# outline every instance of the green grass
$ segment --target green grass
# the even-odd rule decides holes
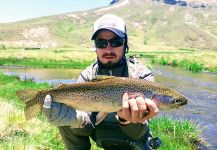
[[[217,62],[216,60],[217,56],[217,52],[215,51],[194,51],[196,52],[184,53],[173,53],[167,54],[163,53],[156,55],[150,59],[153,59],[150,61],[154,64],[167,65],[181,67],[194,72],[206,71],[213,72],[217,72]]]
[[[46,68],[72,68],[76,69],[83,68],[87,68],[85,67],[89,65],[94,61],[89,60],[85,61],[73,60],[62,60],[64,61],[51,60],[49,61],[45,59],[29,58],[23,58],[19,59],[15,58],[2,58],[0,61],[0,65],[5,66],[3,65],[10,66],[22,66],[29,67]]]
[[[87,49],[81,50],[77,50],[65,47],[64,48],[50,49],[32,50],[14,49],[0,50],[0,65],[17,66],[33,67],[44,68],[70,68],[81,69],[85,68],[90,64],[94,62],[96,58],[95,52],[86,50]],[[168,65],[176,67],[181,67],[191,71],[197,72],[204,71],[217,72],[217,60],[216,62],[217,55],[217,51],[202,51],[194,49],[188,48],[180,48],[177,50],[170,50],[164,51],[166,50],[154,51],[155,50],[143,52],[139,51],[131,51],[126,55],[132,55],[139,58],[143,58],[151,60],[147,65],[151,66],[151,62],[153,64]]]
[[[34,50],[13,49],[5,50],[1,50],[0,53],[0,65],[17,66],[33,67],[44,68],[84,68],[90,64],[95,60],[95,53],[93,52],[84,50],[80,51],[74,51],[68,48],[61,48],[57,49],[52,49],[46,50],[48,49]]]
[[[85,50],[77,50],[65,47],[61,48],[51,49],[31,50],[15,49],[0,50],[0,65],[11,66],[37,67],[40,68],[70,68],[81,69],[85,68],[90,64],[94,62],[96,58],[95,52],[84,49]],[[131,51],[126,55],[132,55],[139,58],[144,58],[152,61],[148,61],[147,65],[151,67],[151,63],[153,64],[168,65],[176,67],[181,67],[194,72],[206,71],[213,72],[217,72],[217,60],[216,62],[217,55],[217,51],[202,51],[194,49],[188,48],[180,48],[177,50],[167,50],[153,51],[155,50],[143,52],[139,51]]]
[[[199,72],[203,70],[204,69],[203,64],[198,63],[200,62],[194,61],[193,61],[185,59],[179,62],[179,60],[175,59],[170,60],[169,58],[161,57],[158,62],[161,65],[167,65],[176,67],[177,66],[183,67],[188,70],[191,71],[195,72]],[[153,63],[155,62],[153,61],[152,61]]]
[[[36,84],[30,80],[22,81],[17,77],[13,76],[7,76],[0,73],[0,119],[1,123],[0,130],[0,149],[19,149],[23,150],[28,149],[58,149],[63,150],[64,146],[62,142],[59,134],[57,128],[49,124],[46,120],[44,116],[30,120],[31,121],[26,121],[24,115],[24,103],[19,101],[15,94],[18,89],[42,89],[50,87],[46,83]],[[199,133],[197,129],[196,125],[186,120],[180,122],[164,117],[162,118],[156,118],[152,120],[150,125],[154,136],[159,136],[163,142],[162,150],[174,149],[174,148],[182,150],[185,149],[195,149],[191,141],[195,141],[199,140]],[[92,150],[100,150],[93,141],[92,142]]]
[[[217,72],[217,60],[216,62],[217,55],[217,51],[202,51],[193,49],[183,48],[179,48],[181,49],[170,51],[158,51],[138,52],[129,52],[130,55],[133,55],[139,58],[142,58],[150,60],[149,63],[154,64],[167,65],[177,67],[181,67],[187,70],[195,72],[206,71],[213,72]]]
[[[175,150],[173,149],[179,150],[183,150],[196,149],[195,145],[191,143],[195,143],[200,142],[198,138],[201,132],[202,131],[196,130],[197,128],[196,124],[193,123],[187,120],[179,121],[174,121],[173,119],[166,117],[162,117],[160,118],[155,118],[151,120],[150,124],[151,130],[152,128],[153,135],[161,138],[163,142],[162,147],[159,149],[171,150]]]

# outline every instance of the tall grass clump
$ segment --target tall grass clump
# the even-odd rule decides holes
[[[180,121],[176,121],[168,117],[162,116],[164,117],[159,118],[155,118],[151,120],[150,125],[151,128],[154,136],[160,137],[163,143],[161,148],[160,149],[170,150],[174,150],[174,149],[178,150],[182,150],[197,149],[196,147],[197,146],[191,143],[196,143],[201,142],[200,138],[199,138],[202,131],[198,130],[198,128],[196,124],[187,120]]]
[[[203,70],[204,69],[203,64],[200,63],[195,61],[192,61],[184,59],[185,60],[183,60],[179,63],[183,64],[179,66],[182,66],[188,70],[195,72],[198,72]]]
[[[166,65],[182,67],[188,70],[195,72],[204,71],[217,72],[217,60],[216,62],[217,55],[217,51],[193,51],[195,52],[190,51],[189,53],[171,53],[165,54],[167,53],[161,54],[156,54],[155,57],[152,58],[151,62],[153,63],[157,63],[162,65]]]
[[[3,44],[0,45],[0,50],[6,50],[6,46]]]

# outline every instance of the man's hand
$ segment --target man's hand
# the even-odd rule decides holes
[[[129,98],[128,92],[123,95],[122,102],[122,110],[118,112],[118,117],[122,119],[127,121],[122,123],[124,124],[133,123],[143,123],[147,120],[151,118],[156,115],[159,111],[156,104],[150,99],[144,98],[141,96],[135,97],[133,98]]]
[[[90,122],[90,118],[88,113],[81,111],[75,110],[75,109],[64,104],[53,102],[52,101],[52,97],[49,95],[48,94],[45,98],[43,108],[42,110],[45,115],[47,118],[48,122],[56,126],[71,126],[76,128],[81,127],[83,127],[83,125]]]

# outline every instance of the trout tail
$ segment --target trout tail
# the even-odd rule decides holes
[[[24,101],[26,105],[24,109],[24,112],[26,120],[29,120],[35,117],[40,113],[42,109],[43,101],[45,97],[46,94],[42,94],[45,93],[40,90],[25,89],[27,90],[18,90],[16,93],[16,94],[19,98],[20,100]],[[43,95],[45,96],[42,96]]]

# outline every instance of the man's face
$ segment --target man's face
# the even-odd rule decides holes
[[[123,47],[124,49],[124,44],[118,47],[112,47],[110,43],[109,42],[106,48],[96,48],[96,53],[99,60],[102,64],[106,65],[111,66],[119,62],[122,57],[124,54]],[[97,34],[96,40],[107,40],[116,39],[116,36],[118,39],[118,36],[112,32],[108,30],[103,30]]]

